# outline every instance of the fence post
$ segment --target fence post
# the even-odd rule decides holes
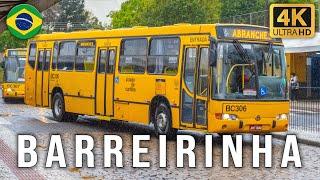
[[[306,67],[307,77],[307,87],[312,87],[311,80],[311,75],[312,77],[311,70],[311,63],[312,59],[311,57],[307,57]],[[311,97],[312,95],[312,88],[308,88],[307,91],[307,98]]]

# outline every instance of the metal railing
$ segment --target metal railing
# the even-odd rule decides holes
[[[226,23],[243,24],[247,24],[263,26],[269,26],[269,11],[267,10],[261,10],[263,11],[259,11],[248,13],[236,15],[229,17],[222,17],[220,21],[218,22],[222,23]],[[319,33],[319,23],[320,11],[319,9],[316,9],[316,29]]]
[[[93,29],[101,29],[101,27],[97,27],[93,25],[88,23],[74,22],[45,22],[42,27],[42,29],[48,33],[49,32],[64,32],[77,31]]]
[[[297,92],[297,96],[291,100],[290,105],[290,116],[289,129],[294,130],[303,131],[320,134],[320,87],[300,87]]]
[[[223,23],[244,24],[248,24],[264,26],[269,26],[268,21],[269,23],[269,17],[268,15],[269,11],[265,10],[261,11],[260,11],[243,14],[237,15],[231,17],[221,18],[220,22]]]

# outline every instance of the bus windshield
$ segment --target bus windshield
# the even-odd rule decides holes
[[[252,43],[241,43],[237,41],[232,42],[219,42],[217,48],[217,66],[213,68],[213,78],[214,99],[224,99],[228,100],[245,99],[282,100],[286,100],[288,97],[286,74],[286,67],[284,51],[284,47],[279,45]]]
[[[15,82],[23,82],[25,81],[24,76],[24,70],[25,62],[26,58],[24,57],[7,57],[5,61],[5,81],[8,82],[14,83]]]

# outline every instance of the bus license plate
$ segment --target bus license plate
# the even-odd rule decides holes
[[[251,125],[250,128],[251,131],[258,131],[262,130],[262,126],[260,125]]]

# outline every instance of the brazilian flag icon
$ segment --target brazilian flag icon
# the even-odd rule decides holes
[[[43,18],[41,14],[36,8],[31,5],[27,4],[21,4],[16,6],[11,9],[7,16],[7,20],[6,21],[8,29],[11,33],[13,35],[20,39],[28,39],[33,37],[38,34],[41,29],[43,21]]]

